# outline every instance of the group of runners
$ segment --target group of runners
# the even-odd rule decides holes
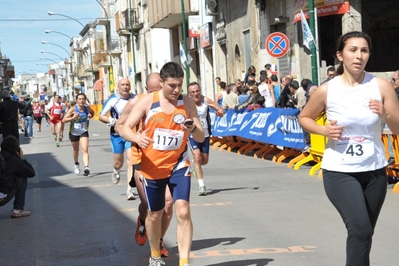
[[[120,180],[120,174],[124,161],[124,155],[126,151],[127,165],[127,200],[134,199],[133,187],[137,188],[140,200],[135,237],[137,244],[143,246],[148,240],[151,248],[151,254],[149,265],[165,265],[161,258],[170,255],[162,242],[168,228],[173,215],[173,204],[176,210],[179,257],[181,266],[189,264],[189,256],[193,231],[191,219],[189,201],[191,185],[191,172],[195,172],[199,185],[199,197],[207,194],[203,178],[202,165],[207,164],[209,157],[210,122],[209,107],[214,108],[219,116],[223,116],[225,112],[210,99],[201,95],[199,83],[192,83],[188,85],[189,96],[182,96],[181,91],[184,73],[180,65],[174,62],[170,62],[165,64],[159,73],[152,73],[147,77],[146,86],[147,94],[133,95],[130,91],[130,83],[128,79],[121,79],[118,83],[118,92],[106,101],[98,119],[110,126],[110,137],[114,160],[113,169],[111,179],[114,184],[118,184]]]
[[[370,265],[370,253],[373,233],[384,201],[387,189],[387,178],[385,169],[387,162],[381,138],[381,120],[385,121],[394,134],[399,134],[399,103],[392,87],[387,81],[376,77],[364,70],[370,55],[371,41],[369,35],[355,31],[341,35],[336,44],[336,55],[340,63],[337,72],[338,76],[318,87],[299,116],[300,125],[309,133],[324,135],[329,139],[322,162],[324,187],[328,197],[341,216],[347,228],[346,265]],[[188,89],[191,97],[181,95],[184,72],[178,64],[170,62],[164,65],[160,73],[160,90],[141,97],[125,115],[122,111],[121,117],[128,116],[122,121],[117,121],[117,130],[122,138],[133,143],[137,150],[141,152],[140,161],[132,161],[133,164],[140,162],[139,168],[133,168],[140,172],[139,178],[135,178],[137,187],[142,186],[145,196],[141,201],[147,205],[146,218],[141,209],[138,219],[136,236],[145,238],[145,231],[149,241],[151,252],[149,266],[160,266],[166,263],[161,259],[162,238],[170,221],[165,207],[169,196],[164,192],[169,190],[176,210],[177,226],[177,241],[179,256],[179,266],[189,265],[193,228],[189,206],[190,186],[190,171],[189,146],[193,150],[194,155],[195,170],[197,177],[202,175],[198,167],[207,162],[206,150],[207,142],[205,133],[210,127],[203,115],[209,108],[214,106],[218,115],[224,115],[211,100],[201,95],[199,85],[195,83],[189,84]],[[325,113],[328,123],[323,126],[315,123],[316,116]],[[204,184],[199,181],[200,191]],[[201,150],[201,144],[206,148]]]
[[[42,117],[44,116],[47,122],[51,127],[51,132],[54,138],[56,147],[60,147],[61,140],[62,142],[65,123],[70,123],[68,132],[73,151],[74,169],[75,174],[81,173],[79,159],[79,147],[82,152],[82,158],[84,165],[84,175],[87,176],[90,174],[88,149],[89,143],[88,133],[89,119],[94,116],[94,112],[90,107],[89,103],[85,94],[83,93],[78,93],[75,98],[77,100],[64,103],[61,96],[55,95],[49,103],[46,99],[42,102],[35,100],[32,101],[33,116],[37,124],[37,131],[41,132]]]

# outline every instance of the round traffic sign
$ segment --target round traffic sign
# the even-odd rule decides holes
[[[278,58],[282,57],[286,55],[290,47],[289,41],[288,37],[284,34],[279,32],[274,32],[267,37],[265,45],[266,47],[267,52],[273,57]]]

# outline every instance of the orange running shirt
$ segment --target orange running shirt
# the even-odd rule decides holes
[[[133,165],[140,164],[141,162],[141,158],[142,152],[140,148],[137,144],[137,143],[132,142],[131,151],[131,157],[132,163]],[[139,124],[133,128],[132,127],[132,131],[136,132],[140,129],[142,128],[142,120],[140,120]],[[138,99],[142,98],[145,94],[140,94],[136,96],[138,97]]]
[[[155,180],[164,179],[170,176],[174,170],[178,170],[189,166],[189,161],[187,151],[188,132],[182,130],[180,124],[182,124],[188,116],[184,108],[183,99],[182,95],[179,96],[176,108],[171,114],[167,114],[162,111],[159,100],[159,92],[157,91],[153,93],[153,103],[145,119],[143,126],[143,130],[149,129],[147,136],[153,139],[154,142],[148,145],[146,149],[142,149],[141,166],[141,173],[145,178]]]

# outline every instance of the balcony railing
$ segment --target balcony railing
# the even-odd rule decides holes
[[[116,31],[117,31],[119,35],[130,35],[130,31],[132,30],[135,32],[139,31],[143,26],[142,19],[141,21],[139,10],[137,9],[126,9],[126,10],[119,12],[118,11],[115,15],[116,27]]]

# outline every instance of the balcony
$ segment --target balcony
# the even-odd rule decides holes
[[[140,18],[138,9],[126,9],[126,10],[119,12],[115,13],[116,30],[119,36],[127,36],[131,34],[131,30],[133,33],[137,33],[143,28],[143,24]]]
[[[107,52],[103,51],[98,51],[100,52],[96,52],[93,62],[97,68],[100,67],[106,67],[110,66],[109,60],[109,56]]]
[[[181,1],[176,1],[154,0],[149,0],[148,3],[149,13],[150,27],[155,28],[167,28],[169,29],[181,24],[182,20],[182,12]],[[187,20],[188,15],[197,14],[198,12],[198,0],[184,0],[184,11]]]

